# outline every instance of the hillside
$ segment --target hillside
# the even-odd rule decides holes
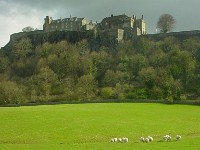
[[[127,39],[119,42],[104,33],[96,35],[94,32],[57,32],[45,33],[41,31],[35,31],[35,32],[15,34],[11,36],[11,41],[0,52],[0,104],[26,103],[37,102],[35,103],[54,101],[58,102],[65,101],[74,101],[114,99],[118,99],[122,100],[129,99],[164,100],[172,102],[190,99],[199,100],[200,88],[200,52],[200,31],[192,31],[176,33],[148,35],[139,36],[133,39]]]

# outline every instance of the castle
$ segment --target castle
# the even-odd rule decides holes
[[[43,30],[47,32],[56,31],[79,31],[90,30],[94,30],[95,26],[97,25],[91,21],[92,22],[87,22],[86,18],[81,18],[73,17],[62,19],[61,18],[57,20],[53,20],[52,17],[46,16],[44,25],[43,26]]]
[[[86,17],[82,18],[72,17],[63,19],[53,20],[51,17],[47,16],[44,20],[43,30],[46,32],[59,31],[79,31],[79,32],[92,30],[96,32],[97,34],[100,33],[105,33],[115,38],[119,41],[124,39],[125,38],[131,38],[135,36],[147,34],[146,29],[146,24],[143,16],[143,14],[141,19],[137,19],[135,15],[134,15],[130,17],[124,14],[116,16],[112,15],[109,17],[104,18],[100,23],[95,23],[91,21],[87,21]]]

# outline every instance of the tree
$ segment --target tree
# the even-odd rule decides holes
[[[31,89],[31,93],[33,92],[34,94],[32,95],[32,94],[29,96],[34,96],[36,95],[40,96],[40,101],[49,101],[52,97],[52,89],[55,89],[58,82],[58,78],[56,74],[47,66],[48,67],[45,67],[41,68],[38,74],[31,77],[30,80]]]
[[[97,82],[92,75],[84,75],[78,79],[78,82],[76,86],[76,92],[79,100],[90,100],[95,98],[98,90],[97,87]]]
[[[166,53],[168,53],[173,50],[178,49],[180,49],[180,45],[181,45],[179,41],[175,37],[171,36],[170,36],[168,37],[167,37],[162,41],[160,45],[162,50]]]
[[[105,76],[103,80],[102,81],[102,85],[106,87],[114,87],[117,83],[121,83],[122,84],[127,83],[130,79],[130,77],[128,73],[127,72],[117,71],[116,72],[112,70],[107,70],[107,73],[106,71]]]
[[[196,66],[196,62],[194,58],[193,59],[192,54],[187,51],[174,50],[169,53],[168,52],[167,58],[167,62],[168,68],[171,74],[175,80],[181,80],[181,81],[183,85],[184,90],[187,91],[188,86],[188,82],[193,78],[195,71]]]
[[[33,27],[29,26],[26,27],[21,30],[24,32],[30,32],[35,30]]]
[[[138,76],[139,70],[140,72],[142,68],[146,66],[147,66],[147,62],[146,57],[140,54],[136,54],[138,55],[135,55],[129,58],[128,66],[128,70],[131,71],[134,76]]]
[[[78,58],[81,58],[78,50],[74,45],[70,44],[65,41],[61,41],[53,46],[52,51],[48,56],[48,58],[47,60],[50,67],[53,71],[57,74],[60,81],[68,76],[70,76],[75,77],[79,69],[80,60],[83,60]],[[82,63],[85,64],[85,63],[86,62]]]
[[[107,70],[111,69],[109,68],[113,68],[115,67],[113,62],[113,58],[112,55],[111,55],[104,51],[99,51],[101,52],[92,52],[90,55],[93,65],[94,64],[93,68],[94,66],[93,70],[95,70],[92,72],[96,71],[95,74],[96,72],[95,78],[101,82],[101,81],[103,78]]]
[[[32,56],[34,55],[34,48],[30,39],[28,38],[22,38],[21,40],[17,41],[14,42],[12,46],[12,50],[9,55],[12,56],[8,58],[10,58],[11,66],[11,71],[12,75],[16,75],[22,77],[28,76],[33,74],[31,73],[33,73],[35,69],[35,65],[36,61],[32,61],[34,60]]]
[[[0,81],[0,104],[19,104],[24,102],[25,98],[25,97],[24,93],[23,88],[16,84],[18,83],[11,81]]]
[[[10,62],[8,57],[4,56],[1,56],[0,54],[0,73],[3,73],[7,71],[10,65]]]
[[[116,98],[114,96],[115,94],[114,89],[111,87],[105,87],[103,88],[102,88],[101,92],[101,96],[105,99],[109,99]]]
[[[13,54],[15,59],[17,60],[21,59],[25,59],[25,58],[33,53],[33,46],[31,40],[28,38],[23,38],[19,41],[16,41],[13,46],[12,49],[13,49],[12,54]]]
[[[154,88],[152,87],[155,85],[156,77],[156,71],[153,67],[149,67],[147,68],[143,68],[139,73],[139,77],[141,81],[141,83],[143,82],[148,89]]]
[[[158,22],[157,23],[157,27],[160,31],[162,33],[166,33],[172,31],[175,25],[175,20],[172,15],[168,14],[164,14],[160,16]]]

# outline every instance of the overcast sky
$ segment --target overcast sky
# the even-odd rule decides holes
[[[147,33],[155,33],[156,29],[156,24],[160,15],[166,13],[170,14],[175,18],[176,22],[176,27],[174,31],[193,30],[200,30],[200,0],[0,0],[0,47],[2,47],[9,41],[10,35],[14,33],[21,32],[23,28],[27,26],[31,26],[35,28],[42,29],[43,24],[45,16],[50,16],[54,19],[63,18],[74,17],[85,17],[89,20],[97,21],[100,22],[103,18],[112,15],[110,14],[116,15],[125,14],[129,16],[135,14],[139,19],[143,14],[147,24]]]

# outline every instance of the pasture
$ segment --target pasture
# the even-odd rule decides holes
[[[58,150],[62,149],[73,150],[77,149],[80,150],[90,149],[97,150],[114,150],[118,149],[129,150],[135,149],[160,150],[177,150],[200,149],[200,106],[182,105],[173,105],[141,103],[105,103],[101,104],[75,104],[53,105],[30,106],[14,107],[0,107],[0,149],[5,150],[17,149],[24,150],[28,149],[31,150],[39,149],[44,150]],[[129,143],[111,143],[110,140],[115,137],[129,137]],[[150,143],[143,143],[139,140],[141,136],[147,136],[149,135],[154,137],[154,141]],[[172,134],[172,142],[163,142],[162,137],[167,134]],[[180,134],[182,137],[181,141],[176,141],[175,138],[176,134]]]

